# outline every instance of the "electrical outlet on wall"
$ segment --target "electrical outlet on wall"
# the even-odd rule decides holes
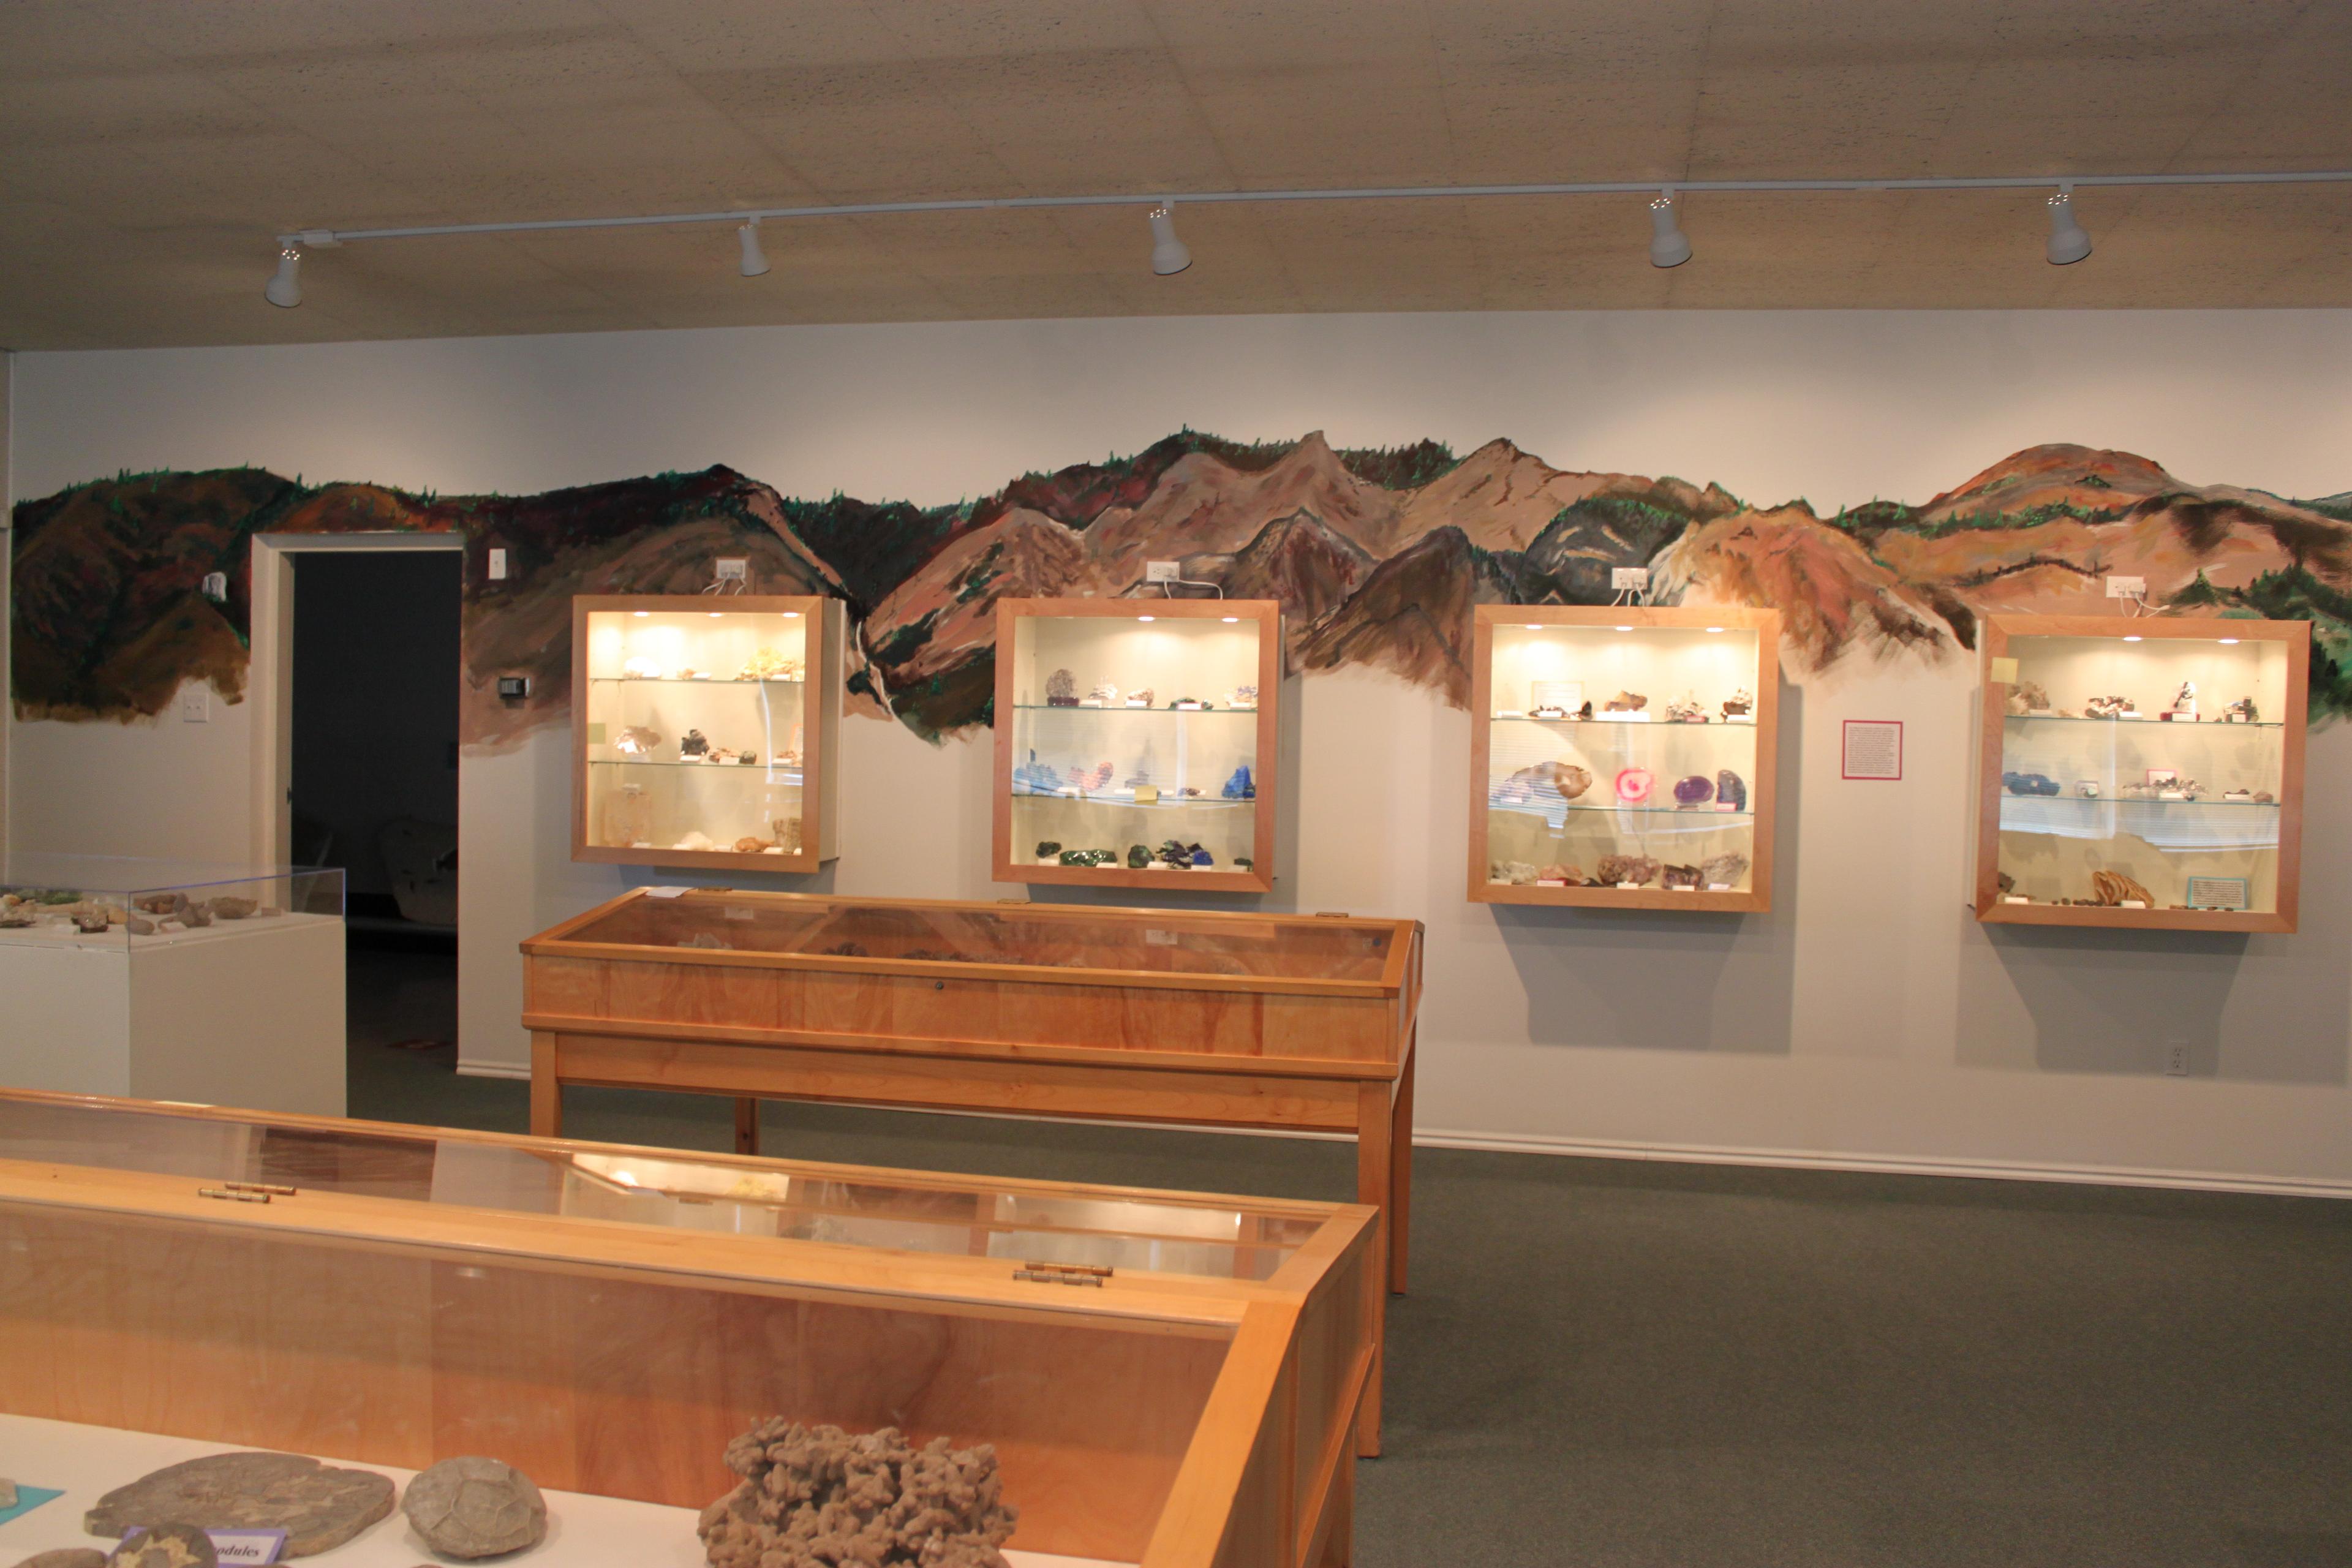
[[[503,548],[492,548],[488,551],[487,563],[487,577],[492,581],[504,580],[508,575],[508,551]]]
[[[717,582],[745,582],[748,576],[748,558],[716,558],[715,563],[715,574]]]
[[[179,714],[183,721],[195,723],[209,722],[209,688],[202,684],[193,684],[183,689],[178,699]]]
[[[2146,580],[2144,576],[2108,575],[2105,578],[2106,597],[2117,599],[2144,599],[2146,595]]]
[[[1649,585],[1649,569],[1645,567],[1615,567],[1612,573],[1612,589],[1617,591],[1646,591]]]
[[[1150,584],[1162,584],[1178,581],[1181,577],[1181,561],[1147,561],[1145,581]]]
[[[2163,1071],[2168,1076],[2187,1076],[2189,1071],[2189,1044],[2187,1040],[2176,1039],[2167,1042]]]

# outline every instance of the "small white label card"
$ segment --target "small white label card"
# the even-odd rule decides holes
[[[1848,720],[1843,721],[1843,780],[1900,781],[1903,775],[1903,721]]]
[[[1143,933],[1145,943],[1151,945],[1178,945],[1178,933],[1172,931],[1150,929],[1147,928]]]
[[[2187,902],[2194,909],[2244,910],[2250,909],[2250,884],[2247,879],[2192,877],[2188,879]]]
[[[217,1562],[222,1564],[260,1565],[277,1563],[282,1555],[289,1531],[280,1528],[206,1531],[206,1534],[213,1543]]]
[[[2120,900],[2118,907],[2132,910],[2146,910],[2148,906],[2145,900]]]
[[[1727,892],[1734,890],[1731,884],[1720,882],[1709,883],[1707,890],[1711,892]]]
[[[647,886],[643,889],[646,897],[659,899],[677,899],[690,889],[687,887],[680,884],[676,886]]]
[[[2031,903],[2030,897],[2016,895],[2005,895],[2002,900],[2005,904],[2021,905]]]
[[[1622,881],[1614,886],[1621,890],[1637,890],[1642,884],[1629,881]]]

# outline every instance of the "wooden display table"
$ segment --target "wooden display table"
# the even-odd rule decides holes
[[[1366,1207],[957,1177],[125,1101],[0,1092],[0,1459],[19,1483],[68,1493],[0,1530],[0,1544],[31,1550],[92,1543],[77,1527],[93,1495],[187,1452],[167,1440],[277,1449],[408,1473],[456,1455],[497,1454],[547,1489],[552,1533],[520,1563],[678,1564],[701,1562],[695,1512],[735,1484],[722,1457],[731,1438],[771,1417],[993,1446],[1016,1523],[1012,1561],[1200,1568],[1337,1568],[1351,1555],[1354,1438],[1376,1365],[1373,1215]],[[317,1562],[396,1565],[425,1557],[397,1516]]]
[[[1404,1289],[1409,1226],[1413,1050],[1423,952],[1422,927],[1412,921],[825,897],[704,889],[663,898],[640,888],[526,941],[525,1026],[532,1032],[532,1131],[561,1132],[561,1090],[567,1083],[660,1089],[736,1097],[738,1151],[756,1152],[759,1098],[1354,1134],[1358,1143],[1358,1200],[1380,1207],[1390,1288]]]

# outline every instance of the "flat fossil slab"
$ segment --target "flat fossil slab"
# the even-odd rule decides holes
[[[176,1522],[194,1524],[205,1530],[286,1529],[285,1557],[316,1554],[344,1543],[392,1511],[396,1489],[389,1478],[370,1471],[328,1467],[304,1456],[262,1451],[243,1451],[207,1456],[170,1466],[104,1494],[84,1518],[90,1534],[118,1538],[132,1528]]]

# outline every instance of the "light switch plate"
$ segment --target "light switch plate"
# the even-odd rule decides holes
[[[200,683],[182,689],[178,700],[180,716],[183,721],[195,723],[208,722],[210,715],[209,688]]]
[[[508,552],[506,549],[493,547],[488,552],[487,575],[491,580],[505,580],[508,575]]]

